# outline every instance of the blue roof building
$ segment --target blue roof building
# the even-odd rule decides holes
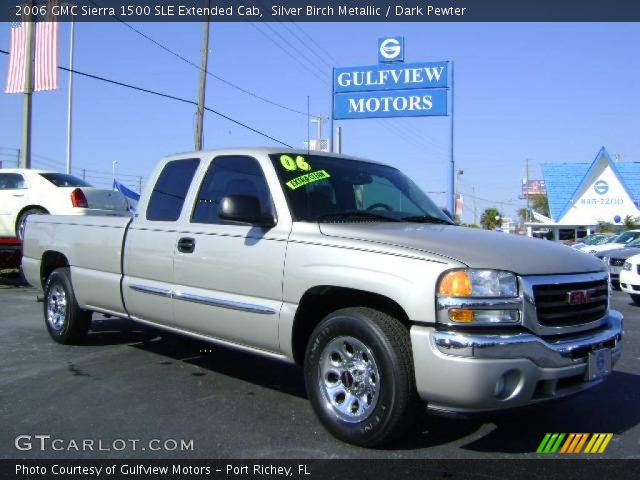
[[[627,215],[640,216],[640,162],[615,163],[603,146],[591,163],[557,163],[543,164],[542,168],[549,204],[551,219],[534,213],[537,223],[527,224],[532,227],[547,227],[553,231],[556,239],[569,239],[571,235],[575,238],[584,234],[589,234],[600,221],[621,225]],[[570,236],[569,231],[573,232]]]

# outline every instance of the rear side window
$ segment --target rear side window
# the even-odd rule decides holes
[[[179,218],[185,199],[194,175],[198,167],[199,163],[199,159],[190,159],[186,160],[178,160],[172,161],[166,164],[157,181],[152,192],[147,209],[146,218],[152,221],[174,221]]]
[[[14,173],[0,173],[0,190],[4,190],[21,189],[27,188],[22,175]]]
[[[41,176],[53,184],[57,187],[92,187],[90,184],[78,178],[71,175],[66,174],[54,173],[42,173]]]
[[[272,213],[272,204],[266,179],[258,163],[254,158],[241,156],[227,156],[214,159],[204,178],[197,198],[192,217],[192,223],[226,224],[229,223],[219,217],[218,211],[222,198],[229,195],[250,195],[258,198],[261,206],[262,214]]]

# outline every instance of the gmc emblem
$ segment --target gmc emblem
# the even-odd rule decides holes
[[[592,302],[592,295],[598,290],[594,289],[589,289],[587,290],[581,290],[571,291],[567,292],[567,303],[570,305],[578,305]]]

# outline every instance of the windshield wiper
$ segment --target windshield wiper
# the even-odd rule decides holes
[[[400,218],[400,221],[412,222],[423,223],[435,223],[440,224],[453,225],[452,221],[448,221],[439,217],[434,216],[425,214],[426,215],[409,216]]]
[[[354,210],[352,211],[346,211],[322,214],[315,219],[320,222],[323,221],[341,220],[360,219],[379,220],[393,222],[399,222],[399,219],[375,212]]]

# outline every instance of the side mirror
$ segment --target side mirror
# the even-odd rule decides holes
[[[259,198],[249,195],[230,195],[222,198],[219,209],[219,217],[225,220],[262,226],[262,227],[271,228],[275,226],[275,220],[272,215],[264,215],[261,210]]]

